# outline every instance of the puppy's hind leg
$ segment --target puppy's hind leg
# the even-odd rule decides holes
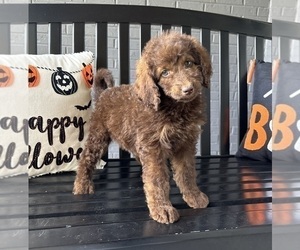
[[[81,155],[79,162],[79,166],[78,166],[76,178],[74,184],[73,190],[73,194],[77,195],[80,194],[90,194],[94,193],[94,185],[92,179],[92,175],[96,164],[107,151],[110,142],[110,138],[108,134],[105,130],[98,130],[97,131],[92,130],[89,135],[86,142],[85,147]]]

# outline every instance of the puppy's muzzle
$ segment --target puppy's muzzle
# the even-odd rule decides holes
[[[182,93],[187,96],[192,94],[194,91],[194,87],[190,85],[188,86],[184,86],[182,89]]]

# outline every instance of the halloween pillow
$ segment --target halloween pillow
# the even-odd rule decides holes
[[[273,159],[284,161],[289,161],[300,162],[300,78],[299,74],[300,70],[300,63],[295,63],[281,62],[276,79],[274,83],[274,101],[273,108],[274,106],[273,117]]]
[[[272,161],[272,145],[271,140],[272,134],[271,130],[272,110],[272,65],[273,64],[261,61],[257,61],[254,72],[253,89],[253,94],[251,112],[247,131],[239,147],[236,157],[246,157],[257,160],[264,161]]]
[[[29,141],[28,134],[28,88],[26,83],[28,74],[27,71],[27,63],[23,60],[17,57],[0,55],[0,98],[1,102],[0,109],[0,177],[27,173],[28,153],[28,145]],[[10,62],[16,62],[17,67],[13,66]]]
[[[93,80],[93,75],[92,71],[94,58],[91,52],[78,53],[62,55],[32,55],[0,56],[0,91],[0,99],[5,98],[4,103],[14,103],[1,110],[1,122],[0,133],[4,132],[5,136],[0,138],[0,177],[28,172],[29,176],[34,176],[65,171],[72,171],[76,170],[78,159],[82,151],[83,145],[87,136],[89,119],[91,111],[91,100],[90,93]],[[26,164],[26,172],[24,167]]]

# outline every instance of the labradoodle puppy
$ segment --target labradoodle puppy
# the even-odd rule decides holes
[[[179,219],[179,213],[172,205],[169,199],[170,186],[169,182],[170,172],[166,161],[170,160],[174,179],[179,188],[186,203],[193,208],[202,208],[207,206],[209,202],[207,196],[198,189],[196,182],[195,159],[196,145],[202,126],[205,122],[205,104],[202,89],[209,86],[212,71],[210,57],[207,52],[196,39],[191,36],[174,32],[165,32],[161,35],[152,39],[147,43],[137,64],[136,81],[134,85],[122,85],[118,87],[113,87],[113,80],[109,71],[104,69],[98,70],[93,89],[94,93],[95,107],[91,117],[90,132],[80,160],[74,185],[73,194],[86,194],[94,192],[92,173],[97,162],[107,150],[111,140],[115,140],[124,149],[132,152],[142,166],[142,177],[147,204],[152,218],[161,223],[173,223]]]

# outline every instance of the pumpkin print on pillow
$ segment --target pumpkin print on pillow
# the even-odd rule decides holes
[[[91,87],[93,83],[93,68],[91,64],[85,65],[83,62],[83,67],[84,67],[82,71],[82,74],[86,84],[89,87]]]
[[[2,65],[0,65],[0,87],[6,87],[10,86],[13,82],[14,80],[14,76],[12,71],[9,67]]]
[[[64,95],[69,95],[73,94],[77,91],[78,87],[78,85],[74,77],[69,72],[65,71],[63,71],[61,67],[57,67],[57,71],[52,74],[51,78],[52,86],[54,90],[57,94]]]
[[[37,68],[31,65],[28,65],[28,86],[29,88],[33,87],[37,87],[39,84],[40,80],[40,76],[39,72]]]

